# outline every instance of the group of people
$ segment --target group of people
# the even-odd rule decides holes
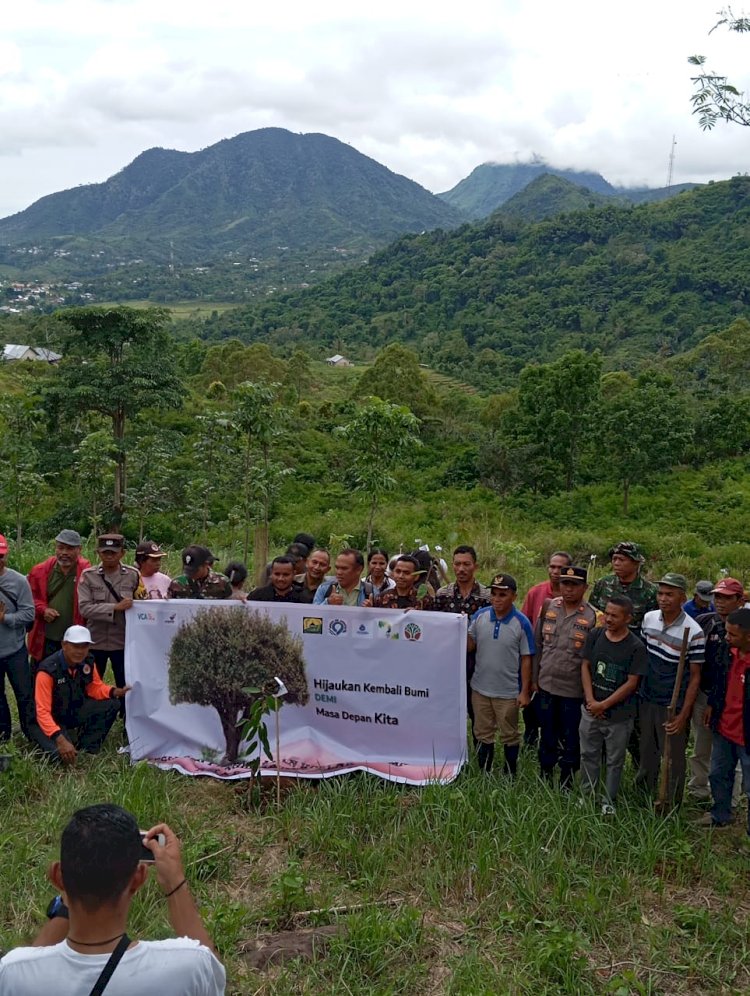
[[[246,593],[247,568],[231,561],[220,574],[209,548],[193,544],[182,551],[182,574],[172,579],[161,570],[165,553],[153,540],[137,545],[134,566],[124,563],[125,537],[111,532],[98,537],[96,567],[83,558],[81,536],[68,528],[56,536],[54,555],[31,569],[27,579],[7,566],[8,543],[0,536],[0,676],[8,676],[16,696],[22,732],[48,755],[69,765],[81,750],[96,753],[125,703],[124,642],[128,611],[138,599],[233,599],[462,613],[468,617],[467,700],[477,762],[484,772],[492,770],[496,740],[503,746],[503,768],[514,775],[522,742],[537,749],[541,776],[568,791],[579,769],[582,792],[598,792],[603,759],[602,811],[613,812],[628,749],[637,767],[636,783],[653,796],[667,745],[669,754],[667,801],[676,805],[683,797],[690,731],[694,737],[689,792],[713,804],[704,822],[709,826],[728,825],[743,782],[750,787],[750,682],[744,683],[750,663],[750,612],[742,583],[733,577],[698,581],[690,600],[686,577],[670,571],[653,583],[643,574],[644,556],[635,542],[623,541],[610,550],[611,571],[589,589],[588,574],[564,551],[553,552],[548,563],[548,580],[533,586],[517,608],[518,586],[513,575],[498,572],[486,587],[477,580],[477,553],[470,545],[457,546],[452,556],[453,581],[448,580],[444,564],[422,549],[390,558],[384,549],[343,549],[335,559],[307,533],[298,533],[285,552],[267,565],[265,582]],[[11,719],[3,683],[0,695],[0,739],[10,737]],[[103,682],[107,664],[112,666],[114,684]]]

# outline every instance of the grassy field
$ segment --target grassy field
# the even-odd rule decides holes
[[[132,767],[115,751],[123,733],[117,725],[104,753],[71,772],[56,770],[28,756],[16,741],[12,771],[0,777],[1,844],[0,945],[5,948],[26,941],[41,923],[53,889],[45,880],[45,866],[56,854],[61,829],[74,808],[110,799],[135,812],[142,827],[166,819],[183,839],[187,872],[228,970],[229,994],[357,993],[492,994],[656,994],[744,993],[750,991],[748,932],[750,858],[741,821],[726,831],[709,833],[691,825],[700,811],[689,805],[665,819],[654,815],[635,795],[628,769],[616,818],[601,817],[596,809],[550,792],[538,781],[534,755],[523,755],[519,780],[510,785],[500,773],[484,778],[468,767],[452,785],[407,789],[363,775],[290,785],[278,812],[273,801],[251,808],[241,787],[160,772],[142,763]],[[319,958],[254,971],[239,949],[255,936],[322,925],[340,927]],[[164,901],[152,882],[133,903],[132,936],[169,937]]]

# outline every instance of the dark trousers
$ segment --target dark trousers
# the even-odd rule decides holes
[[[124,650],[93,650],[92,654],[101,679],[104,680],[104,674],[106,670],[107,662],[111,662],[113,672],[115,680],[115,685],[120,688],[125,686],[124,663]]]
[[[711,764],[709,778],[713,803],[711,814],[716,822],[722,824],[732,822],[732,798],[737,762],[741,765],[743,784],[743,790],[750,795],[750,756],[744,747],[729,740],[714,730],[712,741]],[[750,835],[750,802],[748,802],[747,831]]]
[[[5,677],[7,676],[16,698],[21,729],[28,739],[35,714],[32,679],[26,647],[23,643],[14,653],[0,658],[0,741],[9,739],[12,732],[11,714],[5,691]]]
[[[524,745],[532,747],[537,745],[540,727],[538,713],[538,695],[535,694],[528,706],[524,707],[522,712],[524,728],[523,741]]]
[[[570,788],[574,775],[580,765],[580,751],[579,728],[582,699],[566,697],[552,694],[540,689],[537,694],[540,729],[540,738],[538,755],[542,775],[547,778],[551,778],[556,764],[560,767],[560,788]]]
[[[640,738],[640,765],[635,783],[652,793],[657,789],[665,742],[667,736],[664,726],[667,720],[667,706],[641,700],[639,704]],[[669,803],[674,805],[681,803],[683,795],[686,769],[686,750],[690,727],[689,722],[682,733],[670,735],[670,773],[667,797]]]
[[[38,661],[34,661],[34,664],[38,664],[43,660],[60,650],[62,646],[62,642],[49,639],[45,637],[42,655],[41,656]]]
[[[112,725],[117,717],[119,709],[119,701],[111,699],[97,700],[86,698],[78,710],[67,715],[62,721],[56,717],[66,738],[79,750],[94,754],[98,753]],[[59,761],[59,755],[55,741],[46,736],[35,723],[32,732],[32,738],[44,752],[54,759]]]

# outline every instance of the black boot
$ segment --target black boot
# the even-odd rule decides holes
[[[520,747],[518,745],[514,746],[505,745],[504,750],[504,771],[512,777],[515,777],[517,770],[517,765]]]
[[[477,758],[480,771],[487,773],[491,772],[494,758],[494,744],[487,744],[479,741],[477,751]]]

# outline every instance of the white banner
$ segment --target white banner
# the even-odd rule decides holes
[[[262,774],[317,778],[363,770],[393,781],[415,784],[450,781],[458,774],[466,756],[465,616],[448,613],[266,603],[245,603],[248,609],[264,610],[275,622],[285,618],[290,631],[302,637],[310,700],[307,706],[285,705],[280,710],[280,762],[275,756],[275,718],[271,715],[266,722],[275,761],[263,760]],[[125,652],[126,682],[133,686],[127,697],[127,727],[132,761],[144,759],[188,774],[230,778],[249,777],[248,769],[240,765],[228,769],[215,762],[224,755],[225,741],[218,715],[212,707],[169,702],[168,659],[172,640],[179,627],[199,610],[235,611],[243,605],[235,601],[138,601],[128,613]]]

